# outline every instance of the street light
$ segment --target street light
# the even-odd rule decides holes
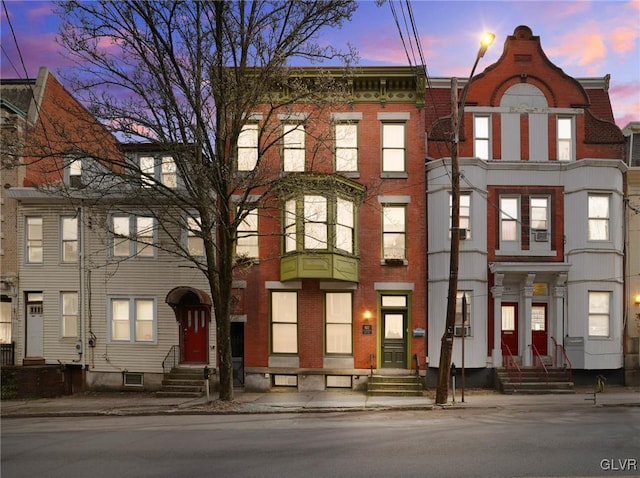
[[[457,78],[452,78],[452,128],[453,136],[451,152],[452,184],[452,206],[451,229],[449,289],[447,300],[447,311],[445,329],[441,341],[441,349],[436,392],[436,404],[446,404],[448,395],[449,377],[453,345],[457,291],[459,260],[459,243],[460,239],[459,216],[460,190],[460,179],[458,159],[458,150],[460,123],[464,116],[464,107],[467,93],[478,63],[495,39],[495,34],[487,33],[482,36],[479,49],[468,80],[463,90],[461,100],[458,102],[458,89]]]

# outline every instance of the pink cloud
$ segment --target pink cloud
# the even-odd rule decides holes
[[[638,121],[640,108],[640,79],[632,82],[613,84],[609,91],[612,103],[614,115],[618,126],[623,127],[631,121]]]
[[[635,47],[635,43],[640,36],[640,31],[638,28],[622,27],[614,30],[611,35],[611,41],[614,51],[621,54],[632,51]]]

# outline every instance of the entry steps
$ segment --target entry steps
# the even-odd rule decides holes
[[[205,393],[204,376],[204,367],[200,368],[188,368],[176,367],[171,370],[169,374],[165,376],[162,382],[162,388],[155,395],[159,397],[182,397],[187,398],[191,397],[195,398],[200,397]]]
[[[506,394],[575,394],[574,383],[568,380],[566,370],[562,368],[552,367],[547,367],[547,377],[539,368],[520,367],[520,378],[513,371],[510,375],[506,368],[500,368],[496,369],[497,383],[500,392]]]
[[[367,387],[367,394],[370,396],[423,396],[423,385],[421,379],[413,375],[373,375],[369,377]]]

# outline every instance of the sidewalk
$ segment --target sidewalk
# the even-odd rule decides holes
[[[456,391],[456,402],[449,401],[446,405],[434,405],[433,389],[418,397],[371,397],[364,392],[342,391],[321,391],[315,392],[275,391],[264,393],[236,391],[234,402],[222,402],[217,399],[217,394],[212,394],[208,403],[206,397],[195,398],[159,398],[151,393],[121,392],[92,392],[46,399],[10,400],[0,402],[0,414],[2,418],[100,416],[184,415],[213,414],[288,413],[410,410],[457,409],[494,409],[520,407],[531,408],[615,406],[640,407],[640,388],[608,387],[605,392],[596,394],[596,401],[591,389],[576,389],[576,394],[560,395],[503,395],[490,390],[469,390],[465,392],[465,402],[461,401],[460,389]]]

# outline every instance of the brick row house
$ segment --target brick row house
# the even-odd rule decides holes
[[[231,333],[235,384],[254,391],[286,386],[306,391],[330,388],[365,389],[370,373],[410,375],[417,365],[428,382],[434,380],[446,310],[450,231],[450,78],[426,79],[418,67],[361,67],[349,78],[349,102],[326,110],[317,121],[309,121],[307,104],[294,105],[274,116],[257,109],[243,129],[237,144],[238,175],[252,171],[264,125],[281,132],[280,146],[263,161],[283,178],[269,203],[249,213],[240,228],[235,249],[242,263],[235,274]],[[462,178],[461,223],[466,232],[461,243],[458,296],[466,299],[467,322],[461,323],[462,299],[458,305],[456,337],[464,330],[468,374],[478,385],[493,385],[493,370],[502,366],[506,348],[526,367],[534,365],[535,355],[556,356],[562,345],[575,370],[604,372],[616,379],[623,367],[624,235],[625,166],[622,133],[614,124],[608,93],[608,78],[571,79],[547,59],[531,29],[520,26],[506,40],[502,58],[475,77],[467,96],[460,150]],[[44,362],[81,370],[82,381],[92,388],[160,389],[167,357],[180,366],[217,368],[215,326],[205,275],[165,250],[166,234],[182,238],[184,250],[197,251],[200,245],[188,218],[165,229],[116,194],[97,203],[82,199],[91,178],[79,162],[66,160],[58,170],[59,180],[78,191],[74,197],[53,197],[37,188],[37,179],[13,185],[6,193],[17,205],[17,273],[11,333],[18,363]],[[133,163],[171,188],[181,187],[171,156],[151,145],[120,145],[119,150]],[[453,362],[461,364],[461,338],[455,337]]]

